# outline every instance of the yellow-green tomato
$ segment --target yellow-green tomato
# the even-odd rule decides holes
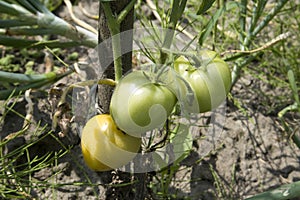
[[[125,165],[131,161],[136,155],[140,148],[141,142],[141,138],[137,138],[127,134],[118,129],[115,123],[110,115],[106,114],[98,115],[93,117],[87,122],[82,131],[81,144],[82,151],[84,160],[88,167],[96,171],[106,171],[117,168],[121,167]]]
[[[198,56],[201,66],[193,66],[186,58],[181,56],[175,61],[174,66],[175,70],[188,82],[194,93],[195,98],[192,106],[188,107],[187,108],[189,112],[198,112],[202,113],[205,112],[210,111],[218,107],[226,98],[231,86],[231,72],[226,62],[222,60],[216,52],[207,50],[200,51]]]
[[[110,108],[111,114],[118,127],[125,132],[137,137],[146,132],[163,126],[174,107],[177,101],[176,97],[166,86],[151,82],[147,76],[141,71],[133,71],[120,80],[112,95]]]

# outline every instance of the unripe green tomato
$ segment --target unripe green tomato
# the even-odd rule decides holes
[[[141,138],[137,138],[127,134],[118,129],[111,116],[107,114],[103,114],[101,115],[97,115],[90,119],[86,124],[83,129],[81,139],[81,145],[83,157],[88,167],[96,171],[106,171],[117,168],[121,167],[125,165],[131,161],[136,155],[140,148],[141,142]]]
[[[195,98],[192,106],[186,106],[187,111],[195,113],[198,112],[202,113],[205,112],[210,111],[216,108],[225,100],[227,95],[230,90],[231,86],[231,72],[226,62],[222,60],[216,52],[207,50],[200,51],[198,56],[201,66],[196,67],[191,64],[186,58],[181,56],[175,61],[174,65],[174,69],[188,82],[192,89],[194,93]]]
[[[166,86],[151,82],[147,76],[141,71],[133,71],[121,79],[117,85],[111,99],[110,111],[113,118],[119,128],[125,132],[137,137],[146,132],[163,126],[174,107],[177,101],[176,97]]]

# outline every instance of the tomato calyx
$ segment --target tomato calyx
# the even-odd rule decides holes
[[[166,86],[169,84],[167,83],[166,82],[165,75],[167,74],[170,69],[171,68],[167,65],[166,64],[162,65],[158,68],[157,64],[153,64],[150,66],[150,70],[141,70],[142,74],[149,80],[149,83],[151,83],[157,86]]]
[[[192,73],[198,69],[202,69],[203,71],[207,71],[207,66],[212,63],[217,59],[221,59],[217,57],[219,56],[216,52],[208,50],[203,50],[186,52],[180,51],[173,51],[166,49],[162,49],[163,52],[168,53],[169,53],[171,60],[169,63],[172,63],[177,62],[177,64],[182,64],[186,66],[185,72],[186,71]]]

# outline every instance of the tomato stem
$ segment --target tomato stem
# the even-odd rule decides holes
[[[115,18],[110,6],[110,3],[101,1],[101,3],[103,7],[104,12],[107,18],[108,26],[109,29],[112,36],[112,46],[114,63],[115,79],[116,83],[122,76],[122,67],[121,52],[120,33],[120,24],[119,24],[117,19]]]
[[[171,9],[170,19],[167,26],[167,31],[166,31],[163,43],[162,49],[166,49],[164,48],[170,49],[174,36],[176,27],[180,18],[182,15],[186,6],[187,0],[173,0],[172,11]],[[167,56],[165,52],[161,50],[160,55],[160,63],[165,63]]]
[[[101,1],[101,4],[103,7],[104,12],[107,18],[107,22],[112,38],[112,47],[114,63],[115,79],[116,83],[117,82],[121,79],[122,75],[122,56],[121,47],[120,28],[121,24],[133,8],[136,2],[136,0],[131,0],[129,4],[123,9],[119,15],[115,17],[110,6],[110,5],[109,1]]]
[[[177,56],[184,56],[190,58],[191,58],[194,63],[194,66],[198,68],[198,66],[199,68],[202,64],[201,60],[197,57],[196,52],[190,52],[174,51],[170,50],[166,48],[163,48],[162,51],[166,53],[173,54],[175,54]]]

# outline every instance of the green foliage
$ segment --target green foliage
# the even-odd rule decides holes
[[[208,22],[208,23],[204,25],[204,29],[202,31],[199,35],[199,37],[198,41],[200,48],[207,40],[207,38],[211,33],[213,29],[217,24],[218,20],[224,12],[229,12],[233,9],[237,8],[239,6],[238,3],[234,2],[229,2],[223,6],[220,6],[222,7],[218,9]]]
[[[299,89],[300,83],[299,52],[298,48],[300,39],[299,34],[299,2],[285,0],[272,2],[265,0],[253,1],[241,0],[239,1],[216,1],[215,5],[212,1],[200,1],[200,9],[199,6],[199,1],[188,1],[186,9],[183,15],[184,20],[179,21],[177,28],[181,26],[185,29],[191,30],[192,34],[197,35],[196,39],[198,40],[199,48],[216,49],[228,62],[232,67],[233,87],[243,77],[247,75],[259,80],[272,91],[272,88],[287,92],[285,93],[269,93],[259,90],[255,92],[259,97],[264,108],[263,112],[267,114],[278,114],[284,122],[285,129],[291,136],[294,142],[300,147],[300,140],[296,136],[295,132],[299,128],[290,126],[284,119],[286,112],[299,112]],[[159,14],[162,26],[167,28],[170,10],[166,5],[161,6],[155,1],[157,12]],[[242,113],[248,113],[241,101],[233,96],[232,101],[238,106]],[[207,3],[208,10],[206,10],[203,2]],[[149,25],[146,18],[143,23]],[[226,200],[226,193],[222,195]],[[165,194],[165,192],[160,192],[161,195]],[[286,97],[286,93],[291,94]],[[197,12],[202,15],[196,15]]]
[[[80,45],[91,47],[95,47],[97,44],[97,35],[82,27],[76,26],[55,15],[41,2],[37,0],[21,1],[13,1],[8,0],[4,1],[0,1],[0,11],[2,15],[4,14],[10,18],[0,20],[0,44],[7,46],[12,46],[16,48],[33,47],[43,47],[47,46],[52,47],[72,47]],[[52,40],[38,41],[33,39],[13,37],[6,35],[22,35],[26,36],[41,35],[49,35],[51,34],[60,35],[65,37],[68,41],[66,42],[62,42],[58,40]],[[59,6],[61,0],[57,2],[51,1],[45,1],[51,10],[56,8],[49,5]]]
[[[273,190],[268,191],[254,196],[246,199],[247,200],[286,200],[296,198],[300,196],[300,182],[296,182],[294,183],[283,185]]]
[[[46,6],[50,11],[54,11],[55,10],[62,4],[63,0],[40,0],[42,4],[43,2],[44,6],[45,4]]]
[[[198,15],[204,14],[213,4],[215,1],[216,0],[202,0],[200,4],[200,6],[197,12]]]
[[[44,155],[32,157],[31,153],[30,148],[45,138],[50,136],[55,137],[50,132],[37,139],[38,138],[34,138],[26,144],[24,144],[10,151],[5,150],[10,142],[14,142],[22,133],[25,129],[11,135],[13,136],[8,138],[0,141],[0,194],[1,198],[8,199],[13,198],[18,199],[29,198],[31,195],[31,191],[36,187],[43,187],[44,182],[40,182],[32,177],[33,173],[45,168],[53,166],[54,162],[59,158],[65,155],[65,154],[69,152],[64,150],[56,152],[49,152]],[[41,127],[38,131],[44,131],[45,127]]]
[[[2,70],[10,72],[14,72],[20,70],[20,65],[18,64],[14,64],[15,56],[13,54],[9,54],[4,57],[0,58],[0,70]]]

